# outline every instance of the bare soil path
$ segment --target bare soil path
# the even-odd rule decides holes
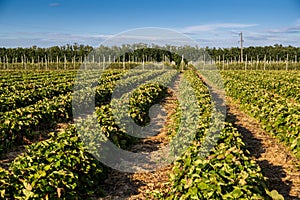
[[[142,173],[126,173],[111,169],[106,180],[103,186],[106,196],[100,199],[106,200],[115,199],[127,199],[132,200],[137,199],[141,200],[148,199],[155,199],[151,194],[152,191],[162,191],[169,180],[169,175],[171,171],[172,166],[170,165],[157,170],[152,172]],[[142,140],[140,143],[133,146],[129,150],[133,152],[144,151],[148,152],[159,149],[168,144],[169,140],[168,132],[170,131],[168,127],[173,124],[172,117],[170,117],[176,113],[177,104],[176,103],[177,99],[173,91],[169,90],[170,95],[163,100],[162,106],[166,114],[165,123],[159,131],[157,135]],[[180,74],[178,78],[174,84],[171,88],[174,90],[178,89],[179,82],[181,77]],[[153,119],[161,118],[161,116],[157,116]]]
[[[233,124],[243,136],[244,141],[250,153],[260,166],[265,176],[268,178],[267,183],[270,190],[275,189],[287,199],[300,199],[300,164],[299,160],[294,157],[287,149],[284,145],[280,143],[277,139],[271,136],[262,129],[258,121],[249,116],[240,110],[239,106],[229,97],[227,97],[227,120]]]

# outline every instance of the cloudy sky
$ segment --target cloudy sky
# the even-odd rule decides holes
[[[0,0],[0,47],[29,47],[35,45],[43,47],[76,43],[97,46],[106,39],[112,37],[116,34],[132,29],[146,27],[157,27],[166,28],[180,32],[196,40],[199,46],[222,47],[235,47],[239,45],[239,33],[243,32],[245,46],[259,46],[279,44],[296,46],[300,47],[300,0],[211,0],[207,1],[195,0],[101,0]]]

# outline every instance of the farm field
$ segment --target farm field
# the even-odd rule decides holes
[[[0,199],[112,199],[116,198],[131,199],[282,199],[300,199],[300,167],[299,163],[300,153],[300,71],[228,70],[220,71],[228,98],[226,121],[216,144],[205,157],[199,156],[203,142],[210,124],[212,108],[210,92],[202,78],[202,74],[190,68],[183,71],[173,70],[125,70],[111,69],[101,72],[101,77],[92,71],[79,72],[75,70],[33,71],[18,70],[10,71],[1,71],[0,90],[0,153],[1,157],[0,174]],[[117,172],[98,161],[89,151],[82,139],[83,135],[93,131],[74,124],[72,102],[78,105],[86,103],[84,99],[74,98],[74,84],[78,92],[95,92],[95,114],[105,136],[115,145],[123,149],[141,151],[146,145],[163,147],[174,137],[179,126],[182,112],[179,108],[179,99],[188,103],[198,104],[197,117],[198,121],[196,134],[189,148],[170,165],[160,171],[139,174]],[[149,108],[158,102],[166,111],[166,123],[157,136],[150,137],[145,140],[135,138],[129,135],[115,122],[110,98],[116,88],[124,93],[124,99],[130,93],[130,108],[127,113],[121,113],[117,116],[124,120],[129,115],[139,126],[145,126],[149,121]],[[288,166],[281,166],[271,162],[275,157],[265,157],[265,162],[269,162],[268,168],[255,154],[255,149],[263,148],[264,152],[276,147],[291,164]],[[277,145],[264,146],[253,142],[256,138],[255,132],[259,129],[264,138],[259,140],[273,140]],[[270,166],[281,168],[282,173],[276,177],[277,183],[270,181]],[[254,125],[250,128],[239,122],[239,116],[246,118]],[[193,121],[194,114],[185,115],[187,121]],[[191,91],[187,91],[180,89],[187,87],[188,83],[192,86]],[[125,89],[138,85],[132,92]],[[192,90],[196,95],[196,99],[190,97]],[[164,87],[169,84],[175,85],[172,89]],[[281,178],[284,174],[288,175],[288,179]],[[16,150],[26,145],[26,149]],[[185,92],[176,95],[181,90]],[[16,151],[15,156],[9,156]],[[79,78],[75,84],[77,74]],[[93,133],[97,137],[99,133]]]

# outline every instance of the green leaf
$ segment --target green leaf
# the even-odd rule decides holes
[[[284,197],[280,194],[277,192],[279,191],[273,190],[270,192],[270,191],[266,189],[267,190],[265,190],[268,195],[274,200],[284,200]]]

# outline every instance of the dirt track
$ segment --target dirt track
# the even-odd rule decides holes
[[[253,157],[261,167],[264,174],[268,179],[267,183],[270,190],[275,189],[287,199],[300,199],[300,162],[294,157],[290,153],[283,144],[282,144],[275,138],[271,136],[267,133],[261,128],[259,123],[254,119],[250,117],[239,109],[238,105],[233,102],[231,98],[227,98],[227,109],[228,115],[227,120],[233,123],[234,125],[239,131],[243,135],[244,141],[248,149]]]

